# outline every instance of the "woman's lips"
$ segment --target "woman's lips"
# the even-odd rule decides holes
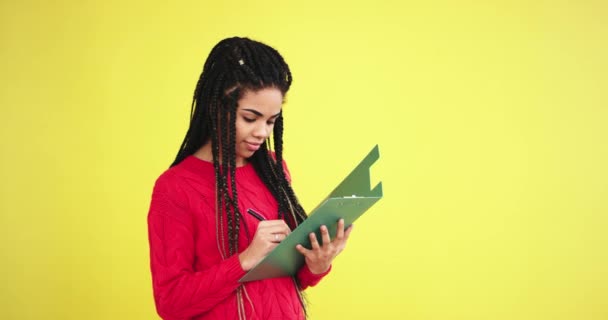
[[[246,142],[247,148],[250,151],[254,152],[258,150],[259,149],[261,144],[252,143],[248,142]]]

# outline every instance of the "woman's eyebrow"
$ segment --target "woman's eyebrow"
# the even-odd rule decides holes
[[[264,115],[258,111],[253,109],[242,109],[243,111],[247,111],[253,113],[258,116],[263,117]],[[271,117],[271,118],[275,118],[279,116],[280,114],[280,112],[272,116]]]

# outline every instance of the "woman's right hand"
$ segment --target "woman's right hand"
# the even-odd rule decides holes
[[[290,229],[284,220],[266,220],[259,223],[255,234],[251,243],[244,251],[239,254],[239,260],[244,271],[248,271],[256,265],[286,237],[291,231]]]

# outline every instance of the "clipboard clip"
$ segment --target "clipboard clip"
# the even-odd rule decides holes
[[[382,189],[382,183],[380,182],[371,190],[371,186],[370,168],[379,158],[379,148],[377,144],[350,174],[330,193],[329,198],[346,198],[369,197],[379,198],[383,196]]]

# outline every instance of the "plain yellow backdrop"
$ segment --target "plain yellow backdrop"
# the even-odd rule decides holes
[[[4,1],[0,2],[0,319],[156,319],[149,270],[146,218],[153,181],[172,162],[186,129],[193,90],[207,54],[218,40],[232,35],[249,36],[278,48],[292,68],[295,81],[285,103],[285,154],[303,207],[311,210],[376,143],[380,145],[381,159],[373,169],[374,181],[383,181],[386,196],[357,222],[347,249],[336,261],[331,275],[308,292],[311,319],[586,319],[608,319],[608,23],[608,7],[604,1],[213,1]]]

